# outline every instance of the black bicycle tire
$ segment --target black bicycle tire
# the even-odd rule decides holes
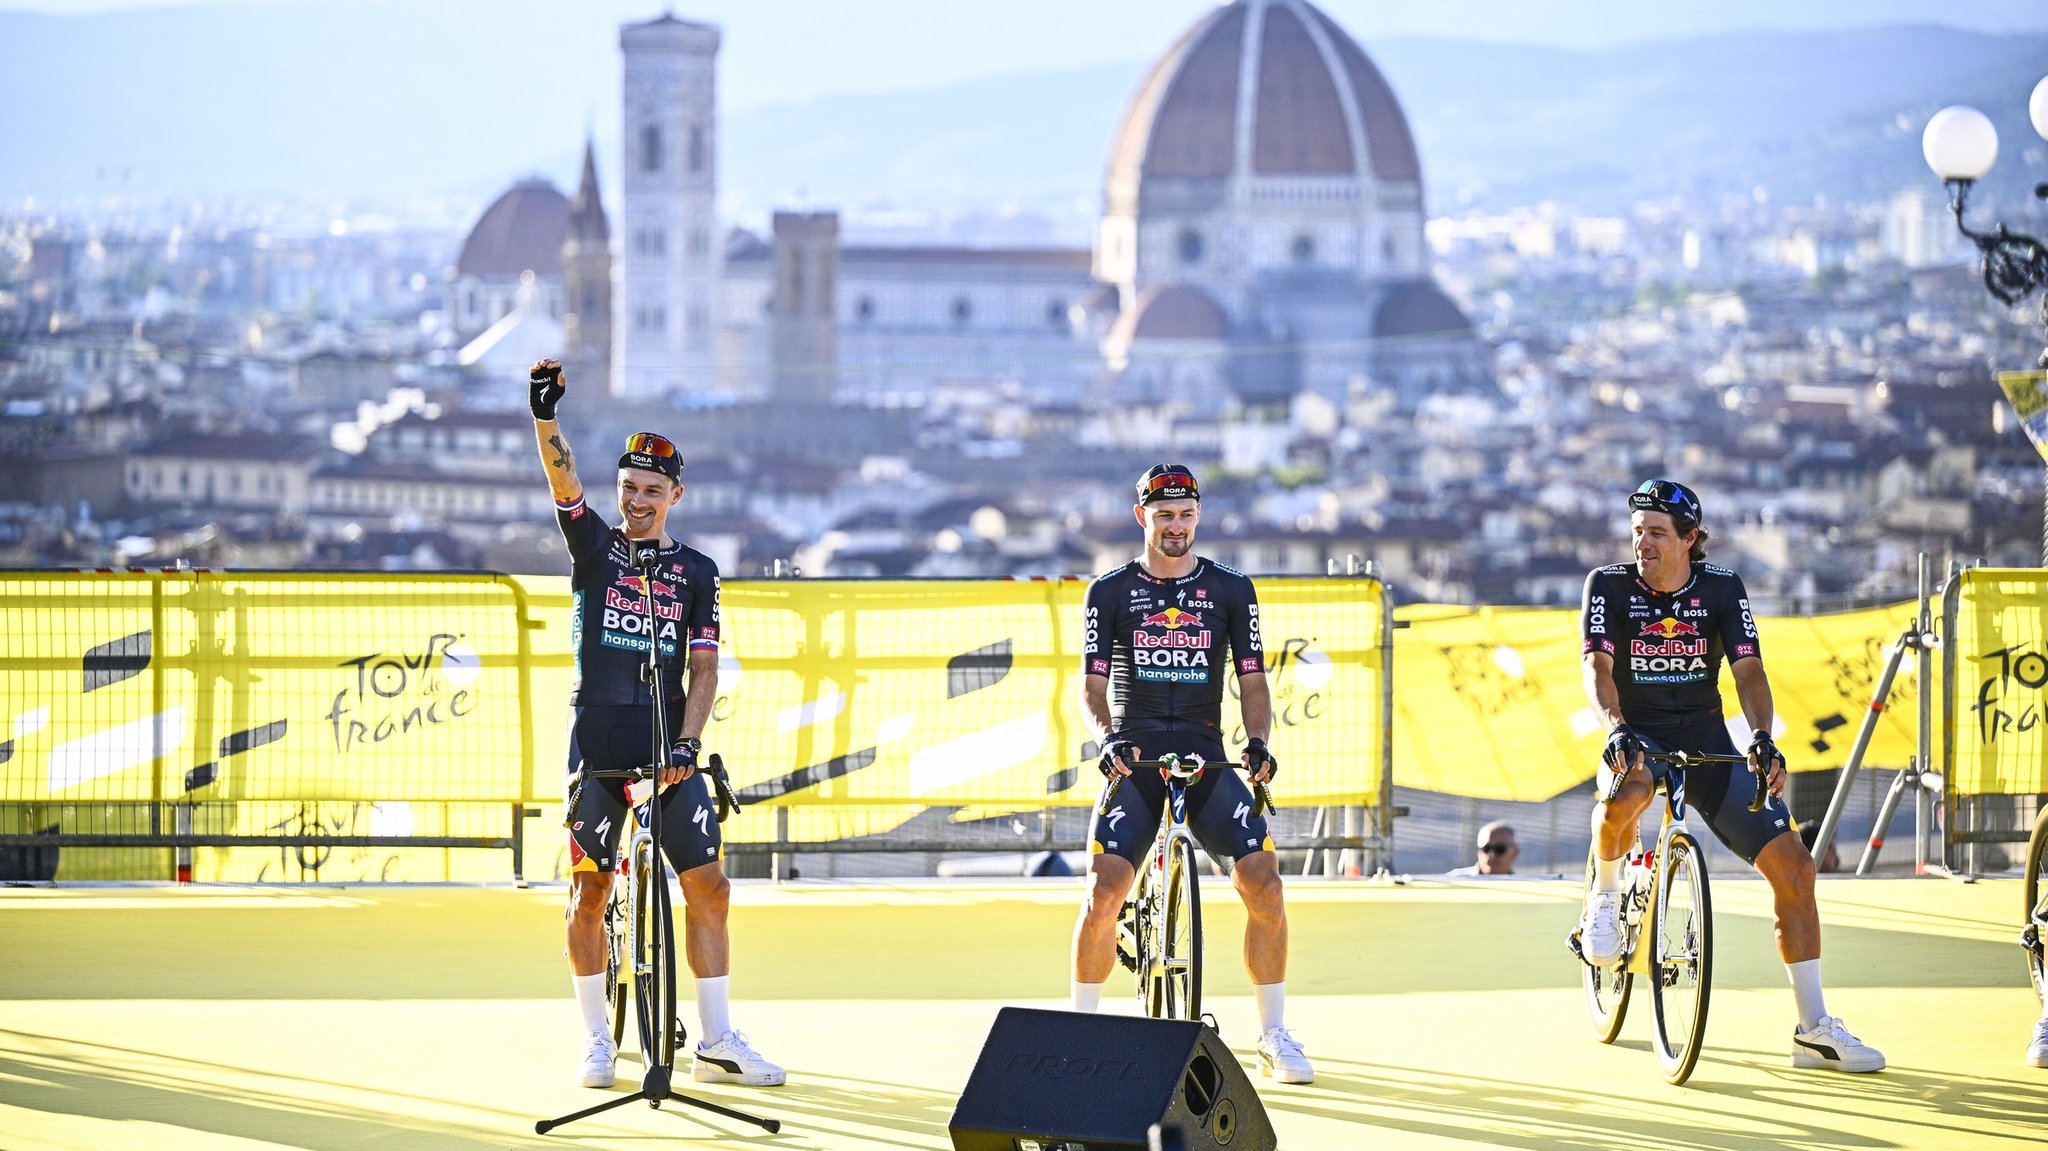
[[[1599,967],[1581,960],[1581,980],[1589,1019],[1595,1038],[1603,1044],[1610,1044],[1618,1037],[1627,1013],[1634,978],[1625,963],[1612,967]],[[1590,851],[1587,861],[1585,892],[1591,892],[1594,858]],[[1611,1010],[1603,1006],[1602,996],[1603,987],[1612,987],[1615,1002]]]
[[[1190,841],[1181,837],[1169,841],[1166,873],[1163,945],[1169,960],[1173,957],[1180,913],[1185,913],[1188,927],[1188,966],[1180,1003],[1175,1004],[1174,975],[1169,968],[1162,971],[1164,1017],[1199,1022],[1203,949],[1198,873]]]
[[[2044,875],[2044,869],[2048,869],[2048,807],[2044,807],[2035,819],[2027,851],[2024,887],[2023,924],[2032,923],[2037,933],[2036,944],[2026,950],[2030,977],[2038,998],[2048,1003],[2048,972],[2044,972],[2043,948],[2048,946],[2048,893],[2048,875]]]
[[[1163,940],[1161,936],[1163,889],[1157,879],[1158,873],[1148,864],[1138,878],[1139,887],[1137,901],[1138,992],[1142,1013],[1151,1019],[1164,1017]]]
[[[653,859],[650,845],[643,841],[635,849],[632,864],[635,889],[633,928],[633,997],[642,1052],[651,1065],[672,1065],[674,1004],[673,941],[671,921],[666,913],[669,901],[666,880],[659,862]]]
[[[606,990],[612,1035],[615,1048],[624,1042],[630,984],[628,923],[631,882],[615,872],[606,903],[603,926],[607,947]]]
[[[1651,912],[1649,941],[1653,1006],[1653,1047],[1668,1082],[1681,1086],[1693,1073],[1701,1052],[1708,1016],[1712,977],[1712,916],[1710,888],[1699,843],[1688,833],[1673,834],[1660,867]],[[1693,995],[1693,1010],[1683,1048],[1674,1051],[1666,1017],[1666,1000],[1672,993],[1663,976],[1665,920],[1670,911],[1670,891],[1682,875],[1691,891],[1696,919],[1698,966]]]

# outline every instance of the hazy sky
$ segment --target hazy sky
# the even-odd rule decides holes
[[[695,0],[669,5],[679,16],[715,22],[727,33],[721,59],[721,100],[730,108],[808,99],[833,93],[925,89],[975,77],[1150,59],[1163,49],[1162,29],[1179,29],[1214,4],[1212,0]],[[1981,31],[2048,30],[2048,0],[1686,0],[1321,0],[1321,6],[1369,46],[1375,37],[1394,35],[1448,36],[1595,48],[1636,41],[1759,28],[1817,30],[1878,24],[1934,23]],[[0,0],[0,9],[83,15],[141,8],[195,6],[191,0]],[[614,23],[659,15],[662,0],[573,0],[579,14]],[[224,4],[385,5],[401,20],[405,8],[433,4],[437,0],[216,0]]]

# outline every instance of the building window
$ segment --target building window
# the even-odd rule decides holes
[[[1202,235],[1194,228],[1182,230],[1177,239],[1177,253],[1182,263],[1191,265],[1200,263],[1204,254],[1204,243]]]
[[[665,254],[666,246],[665,229],[657,227],[639,229],[634,232],[634,248],[637,255],[658,257]]]
[[[650,173],[659,172],[662,167],[662,134],[659,125],[649,124],[643,126],[640,133],[641,149],[641,171]]]
[[[702,258],[708,254],[708,236],[704,229],[698,228],[692,230],[689,236],[687,247],[688,255],[693,258]]]
[[[1316,253],[1316,244],[1313,236],[1305,233],[1298,235],[1294,238],[1290,247],[1290,256],[1296,264],[1308,264],[1314,261]]]
[[[1065,301],[1055,297],[1048,304],[1046,310],[1046,318],[1049,325],[1055,329],[1065,329],[1069,324],[1068,307]]]
[[[951,306],[951,316],[956,325],[964,325],[971,319],[973,311],[972,302],[968,297],[961,296],[955,298]]]
[[[658,332],[664,330],[666,325],[665,307],[660,305],[642,305],[635,308],[634,322],[636,330],[644,332]]]
[[[706,319],[706,310],[701,303],[693,303],[687,310],[686,315],[687,333],[694,337],[702,334],[707,326]]]
[[[1397,247],[1395,239],[1391,236],[1383,237],[1382,250],[1383,258],[1386,263],[1391,264],[1397,259]]]
[[[693,173],[703,172],[706,162],[707,144],[705,131],[702,125],[692,125],[690,129],[689,144],[689,170]]]
[[[856,302],[854,308],[854,314],[857,320],[863,323],[871,321],[875,313],[875,305],[872,297],[862,296]]]

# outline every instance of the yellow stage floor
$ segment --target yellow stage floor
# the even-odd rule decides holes
[[[791,1074],[784,1089],[707,1088],[704,1095],[784,1120],[779,1136],[682,1109],[626,1108],[538,1137],[531,1123],[602,1099],[572,1082],[580,1044],[560,951],[561,888],[68,888],[0,890],[0,1149],[640,1148],[676,1144],[846,1149],[949,1148],[945,1123],[996,1011],[1005,1004],[1064,1007],[1066,948],[1079,881],[1030,884],[739,885],[734,901],[736,1022]],[[1757,881],[1716,881],[1717,971],[1705,1056],[1688,1087],[1664,1085],[1649,1049],[1646,1002],[1639,1000],[1617,1045],[1590,1039],[1563,937],[1576,913],[1576,883],[1293,884],[1289,1020],[1319,1069],[1316,1084],[1259,1088],[1285,1149],[1527,1147],[1555,1151],[1739,1148],[2038,1148],[2048,1141],[2048,1074],[2020,1060],[2037,1007],[2017,946],[2017,882],[1822,881],[1829,1005],[1892,1064],[1875,1077],[1795,1071],[1788,1066],[1791,996],[1772,949],[1767,890]],[[1255,1015],[1236,949],[1243,919],[1227,886],[1205,887],[1211,1011],[1248,1062]]]

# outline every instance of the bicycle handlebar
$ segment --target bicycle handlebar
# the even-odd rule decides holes
[[[599,769],[583,768],[571,772],[568,777],[569,799],[567,810],[573,812],[578,792],[586,780],[603,779],[650,780],[656,778],[660,765],[643,764],[621,769]],[[706,764],[699,768],[711,781],[718,805],[718,821],[723,823],[730,813],[741,809],[743,805],[729,784],[729,778],[720,755],[713,753],[708,758]]]
[[[1641,755],[1645,761],[1657,761],[1682,770],[1692,767],[1710,765],[1749,765],[1747,756],[1713,754],[1681,751],[1661,752],[1646,752]],[[1764,782],[1760,777],[1755,795],[1748,808],[1752,813],[1762,811],[1768,798],[1768,792]]]
[[[1187,783],[1210,765],[1198,758],[1169,755],[1158,760],[1131,761],[1128,765],[1133,772],[1141,769],[1156,770]],[[1253,783],[1255,801],[1253,816],[1278,811],[1266,782]],[[1098,814],[1107,816],[1127,775],[1112,774],[1098,806]],[[1242,770],[1242,765],[1237,762],[1217,765],[1222,768]],[[1182,766],[1192,760],[1198,765],[1193,772],[1184,770]]]

